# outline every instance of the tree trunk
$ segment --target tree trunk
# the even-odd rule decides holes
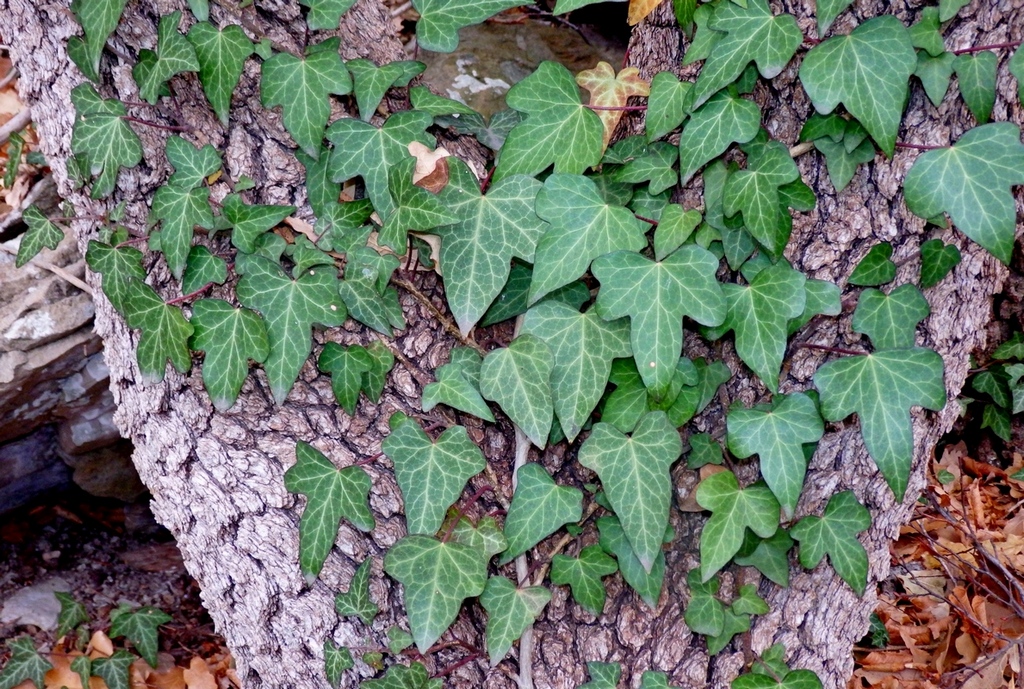
[[[402,618],[400,589],[381,573],[382,554],[404,534],[399,491],[386,459],[367,466],[374,483],[371,504],[379,525],[367,536],[345,525],[318,581],[307,585],[298,568],[298,519],[303,502],[284,490],[283,473],[294,461],[295,441],[311,442],[341,467],[376,454],[392,412],[418,413],[420,392],[453,344],[430,310],[406,291],[401,298],[410,327],[388,343],[400,360],[378,405],[363,400],[354,418],[337,407],[328,380],[308,361],[285,405],[275,407],[262,371],[250,376],[235,408],[216,414],[201,386],[198,367],[185,377],[171,370],[162,384],[142,385],[134,355],[138,339],[97,289],[96,327],[104,339],[121,431],[135,443],[135,464],[153,496],[153,512],[174,533],[191,574],[198,580],[211,615],[233,651],[246,687],[323,687],[322,643],[325,637],[349,646],[381,646],[388,627]],[[944,357],[949,401],[942,412],[915,414],[915,466],[905,500],[898,505],[865,452],[854,420],[830,426],[812,461],[798,514],[819,513],[831,494],[850,488],[873,513],[873,527],[861,537],[871,559],[870,582],[885,578],[889,568],[888,546],[920,493],[933,447],[957,416],[956,396],[966,377],[969,353],[985,345],[992,297],[1007,275],[997,261],[956,231],[927,228],[903,206],[900,182],[918,152],[900,149],[891,161],[877,155],[842,194],[835,194],[818,153],[799,158],[802,176],[819,197],[815,211],[797,215],[787,257],[808,275],[844,285],[852,268],[875,241],[892,241],[901,283],[916,279],[918,244],[934,235],[958,246],[964,257],[952,276],[926,293],[933,311],[919,331],[920,343],[934,348]],[[843,686],[852,669],[851,646],[863,635],[875,593],[858,598],[825,563],[808,573],[793,566],[791,587],[782,591],[751,570],[736,570],[746,583],[756,583],[773,610],[713,659],[681,621],[686,599],[685,572],[696,565],[701,516],[672,510],[677,539],[670,546],[665,586],[657,610],[653,613],[614,576],[604,616],[597,620],[568,599],[568,591],[559,587],[535,630],[534,681],[539,689],[571,689],[585,681],[585,661],[620,661],[630,687],[647,668],[665,671],[679,688],[724,687],[757,654],[778,641],[787,645],[790,665],[815,670],[828,688]],[[143,165],[121,175],[114,197],[99,203],[72,189],[64,172],[74,119],[68,94],[83,78],[67,58],[65,43],[78,29],[63,3],[0,0],[0,29],[22,74],[19,84],[61,191],[80,215],[96,215],[126,202],[125,225],[142,231],[152,194],[170,171],[163,155],[164,132],[137,127],[146,149]],[[223,149],[227,177],[247,175],[257,182],[258,202],[304,205],[303,173],[277,113],[259,105],[256,60],[250,60],[234,97],[230,126],[225,130],[209,111],[194,73],[175,78],[172,108],[131,113],[191,127],[185,138]],[[158,15],[186,7],[184,0],[131,3],[105,54],[104,96],[139,101],[129,68],[140,47],[153,47]],[[972,3],[945,33],[950,47],[998,43],[1024,37],[1024,0]],[[368,57],[378,63],[405,57],[380,0],[360,0],[342,19],[343,57]],[[299,6],[282,0],[257,0],[258,7],[235,11],[211,2],[214,23],[241,23],[256,40],[265,35],[296,53],[305,41]],[[811,377],[826,357],[798,344],[858,346],[850,328],[852,298],[839,319],[817,319],[791,343],[783,392],[811,388]],[[946,146],[974,124],[958,99],[949,97],[936,112],[915,84],[900,139]],[[792,66],[769,85],[761,84],[755,94],[773,136],[793,145],[811,107]],[[630,58],[649,75],[678,64],[683,40],[666,2],[634,32]],[[369,556],[374,559],[371,594],[382,609],[368,636],[360,624],[337,617],[332,596],[347,587],[356,565]],[[701,431],[721,430],[726,406],[737,400],[749,405],[768,397],[727,344],[714,353],[739,374],[695,425]],[[498,478],[499,501],[508,501],[514,442],[509,424],[470,426]],[[447,687],[514,688],[515,659],[490,670],[483,658],[462,666],[446,679]],[[863,0],[836,22],[838,34],[883,11],[912,20],[919,2]],[[1003,52],[994,120],[1024,122]],[[477,604],[467,606],[448,636],[481,648],[485,615]],[[571,454],[557,446],[542,458],[545,465],[570,480],[584,476]],[[344,327],[316,334],[317,341],[368,342],[373,336],[350,321]],[[416,286],[443,310],[441,285],[432,273],[416,273]],[[167,297],[174,296],[166,266],[151,259],[151,284]],[[697,476],[680,463],[673,474],[679,501],[692,491]],[[465,650],[449,648],[426,660],[432,674],[464,657]],[[81,220],[74,227],[81,249],[99,228]],[[813,17],[811,0],[781,2],[799,17]],[[685,191],[688,207],[700,206],[699,188]],[[375,671],[359,662],[355,669],[365,678]],[[814,32],[812,20],[800,20],[806,33]],[[704,346],[691,335],[692,352]],[[726,574],[724,589],[738,585]],[[489,482],[478,476],[471,490]],[[350,674],[342,686],[357,686]]]

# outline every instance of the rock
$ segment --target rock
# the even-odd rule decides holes
[[[120,440],[120,433],[112,420],[116,408],[112,395],[108,389],[104,389],[90,405],[71,416],[60,425],[58,436],[61,448],[66,453],[72,455],[80,454],[112,445]]]
[[[66,592],[70,591],[70,586],[65,580],[55,577],[18,590],[7,599],[0,610],[0,624],[32,625],[48,632],[56,629],[61,605],[54,595],[55,591]]]
[[[144,493],[145,489],[131,461],[131,444],[127,441],[120,441],[115,445],[84,453],[71,455],[62,452],[61,456],[68,465],[74,469],[72,477],[74,483],[93,496],[113,498],[128,502],[134,501]]]
[[[57,455],[58,444],[55,430],[51,427],[44,427],[19,440],[0,446],[0,514],[8,512],[28,503],[38,496],[70,488],[72,471]]]

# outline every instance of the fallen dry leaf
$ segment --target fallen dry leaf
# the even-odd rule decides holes
[[[627,17],[627,21],[630,26],[634,26],[644,19],[660,5],[663,0],[630,0]]]
[[[183,671],[183,675],[186,686],[190,689],[218,689],[216,679],[205,661],[201,658],[197,656],[192,658],[189,668]]]

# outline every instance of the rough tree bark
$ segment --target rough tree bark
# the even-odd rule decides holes
[[[344,525],[319,580],[308,586],[298,568],[298,515],[303,502],[284,491],[282,474],[293,463],[295,441],[309,441],[342,466],[377,453],[390,416],[396,409],[417,414],[420,391],[453,344],[431,311],[405,291],[402,300],[410,327],[388,344],[400,357],[379,405],[363,401],[354,419],[334,403],[329,381],[308,362],[285,406],[274,406],[262,373],[251,375],[235,408],[216,414],[200,384],[198,369],[183,377],[172,370],[160,385],[141,385],[134,352],[138,337],[100,296],[95,325],[104,338],[121,430],[135,443],[135,462],[153,497],[153,512],[176,536],[189,570],[202,587],[205,602],[236,658],[247,688],[323,686],[321,647],[324,637],[352,646],[379,645],[401,606],[400,590],[381,574],[381,553],[404,534],[400,497],[386,459],[367,466],[375,485],[370,501],[379,525],[368,537]],[[992,295],[1000,290],[1007,273],[993,258],[955,231],[937,232],[904,209],[899,183],[918,153],[899,150],[891,162],[878,155],[841,195],[834,192],[820,157],[812,152],[799,158],[803,178],[819,195],[816,210],[796,217],[788,258],[811,276],[844,284],[852,267],[877,240],[894,242],[899,283],[915,279],[920,241],[935,235],[958,246],[965,257],[951,277],[927,292],[933,311],[919,331],[919,343],[935,348],[945,359],[949,403],[941,413],[915,413],[915,468],[904,503],[898,505],[866,455],[854,420],[830,426],[812,462],[798,514],[818,512],[832,493],[851,488],[874,515],[873,526],[862,538],[871,558],[870,581],[886,577],[889,545],[924,485],[924,467],[937,441],[953,422],[970,352],[985,345]],[[754,655],[781,640],[790,650],[790,664],[818,671],[826,687],[841,687],[852,669],[851,646],[864,633],[875,595],[857,598],[827,564],[807,573],[794,568],[791,588],[782,591],[744,570],[773,608],[745,635],[712,660],[680,620],[686,601],[685,571],[696,565],[700,516],[672,510],[678,537],[668,551],[668,571],[661,601],[653,613],[614,576],[605,615],[598,620],[577,607],[560,588],[536,626],[535,683],[541,689],[568,689],[584,682],[587,660],[621,661],[630,687],[645,669],[663,670],[678,687],[724,687]],[[68,92],[83,79],[66,57],[65,40],[78,31],[64,1],[0,0],[0,29],[22,74],[19,87],[33,114],[61,192],[81,215],[94,215],[125,201],[127,226],[140,233],[145,227],[148,200],[170,170],[162,152],[165,133],[139,127],[147,151],[142,166],[121,176],[113,198],[98,203],[73,190],[64,173],[74,117]],[[207,107],[194,74],[174,79],[174,100],[141,116],[191,127],[185,138],[225,149],[225,174],[255,179],[257,202],[303,205],[302,171],[278,115],[259,106],[256,60],[250,60],[234,98],[230,127],[223,129]],[[104,96],[139,101],[129,69],[140,47],[153,47],[158,15],[186,7],[184,0],[132,1],[104,56]],[[945,33],[952,48],[1024,38],[1024,0],[973,2]],[[368,57],[379,63],[404,56],[380,0],[359,0],[340,26],[345,58]],[[299,6],[284,0],[261,0],[241,12],[213,2],[214,23],[241,23],[255,39],[264,35],[296,52],[305,38]],[[956,98],[948,98],[937,111],[915,85],[900,139],[945,146],[975,124]],[[839,319],[818,319],[790,345],[783,391],[804,390],[824,357],[798,343],[858,346],[849,328],[853,299]],[[793,145],[811,107],[792,67],[755,93],[771,135]],[[666,2],[634,32],[630,59],[648,74],[678,65],[683,41]],[[346,588],[356,565],[368,556],[375,559],[370,592],[383,609],[370,634],[334,613],[333,594]],[[737,399],[749,404],[767,398],[726,344],[716,351],[738,375],[696,425],[699,430],[721,431],[724,407]],[[499,478],[497,502],[509,500],[513,442],[510,425],[485,428],[465,418]],[[465,664],[445,680],[450,687],[514,688],[515,658],[490,671],[484,659]],[[842,34],[867,17],[892,12],[907,22],[917,16],[920,0],[859,0],[835,27]],[[1001,53],[999,93],[992,119],[1024,123],[1024,115]],[[468,605],[448,637],[482,646],[483,612]],[[556,447],[540,460],[564,480],[588,480],[572,455]],[[373,336],[352,324],[316,335],[317,341],[366,342]],[[431,273],[417,273],[412,280],[441,309],[442,287]],[[674,472],[678,500],[684,500],[696,483],[694,473],[678,465]],[[150,282],[168,296],[174,296],[165,265],[154,262]],[[426,662],[433,673],[466,654],[460,649],[442,651]],[[776,8],[813,18],[812,0],[787,0]],[[95,223],[80,221],[73,227],[82,247],[98,232]],[[699,188],[685,193],[690,206],[700,205]],[[803,19],[802,30],[814,36],[813,19]],[[738,583],[726,575],[726,589]],[[358,663],[364,677],[373,670]]]

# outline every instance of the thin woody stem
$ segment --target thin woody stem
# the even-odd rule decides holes
[[[954,55],[968,54],[990,50],[996,50],[1016,48],[1022,44],[1023,40],[1016,40],[1007,42],[1001,43],[970,47],[952,51]]]

